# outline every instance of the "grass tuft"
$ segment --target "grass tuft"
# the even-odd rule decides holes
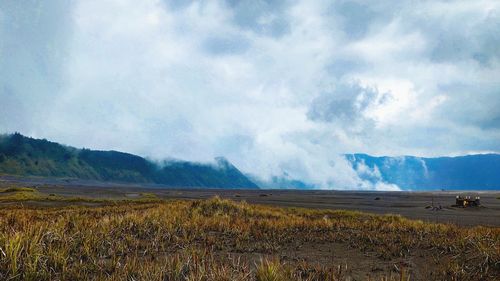
[[[282,271],[283,270],[281,266],[278,262],[274,261],[261,261],[261,264],[257,267],[256,274],[256,280],[259,281],[286,281],[286,279]]]

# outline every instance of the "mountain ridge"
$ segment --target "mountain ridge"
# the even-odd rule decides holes
[[[107,151],[75,148],[46,140],[27,137],[16,133],[8,135],[0,135],[0,173],[9,175],[63,178],[70,178],[108,182],[146,184],[156,184],[168,187],[230,188],[257,188],[316,189],[317,185],[292,177],[285,172],[280,176],[274,176],[266,180],[250,174],[245,174],[223,157],[214,158],[214,163],[198,163],[180,160],[167,160],[160,162],[155,162],[134,154],[112,150]],[[500,154],[493,153],[457,156],[429,157],[407,156],[373,156],[362,153],[344,154],[344,156],[361,179],[374,183],[380,182],[394,184],[404,190],[462,190],[466,189],[477,190],[491,190],[500,189]]]
[[[0,135],[0,173],[23,176],[62,177],[76,178],[86,180],[96,180],[108,182],[145,183],[159,184],[169,187],[195,187],[218,188],[259,188],[256,184],[249,179],[225,158],[221,157],[216,158],[214,164],[198,163],[180,160],[164,161],[160,164],[133,154],[113,150],[105,151],[100,150],[80,149],[41,139],[26,137],[18,133],[8,135]]]
[[[462,189],[476,189],[489,190],[500,189],[500,154],[493,153],[457,156],[429,157],[405,156],[389,157],[391,156],[371,156],[367,154],[345,154],[346,158],[360,175],[364,179],[372,181],[376,180],[380,180],[388,183],[395,184],[404,189],[415,190]]]

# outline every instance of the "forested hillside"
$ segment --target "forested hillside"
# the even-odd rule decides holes
[[[10,135],[0,135],[0,173],[27,176],[65,177],[94,180],[139,183],[152,183],[180,187],[249,188],[257,188],[257,186],[245,176],[234,166],[224,158],[217,158],[215,164],[203,164],[184,161],[170,161],[159,164],[138,156],[126,153],[114,151],[97,151],[86,149],[78,149],[45,140],[30,138],[17,133]]]

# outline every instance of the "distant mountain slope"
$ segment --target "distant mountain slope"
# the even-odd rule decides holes
[[[451,157],[426,158],[410,156],[396,157],[375,157],[364,154],[350,154],[345,156],[351,163],[356,170],[363,170],[363,166],[370,168],[374,176],[386,182],[395,184],[404,189],[420,190],[443,189],[456,189],[487,190],[500,189],[500,154],[486,154]]]
[[[264,189],[292,189],[305,190],[316,189],[319,187],[313,184],[291,178],[286,172],[280,176],[273,176],[267,180],[256,177],[257,176],[247,175],[247,176],[261,188]]]
[[[139,183],[152,183],[180,187],[244,188],[258,188],[258,186],[241,173],[236,167],[223,158],[217,158],[215,164],[202,164],[183,161],[171,161],[158,164],[138,156],[126,153],[114,151],[97,151],[86,149],[79,149],[44,140],[29,138],[17,133],[16,134],[0,136],[0,173],[15,175],[24,175],[54,177],[68,177],[93,180]]]

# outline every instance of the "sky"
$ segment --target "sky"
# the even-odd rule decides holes
[[[342,155],[348,153],[397,156],[402,155],[431,156],[500,152],[500,0],[457,1],[322,1],[250,0],[246,1],[130,0],[0,0],[0,133],[17,132],[78,147],[125,151],[156,160],[175,158],[192,161],[210,162],[216,156],[224,156],[241,170],[264,179],[282,175],[312,183],[322,188],[395,189],[399,187],[383,182],[367,182],[358,175],[367,171],[354,170]]]

